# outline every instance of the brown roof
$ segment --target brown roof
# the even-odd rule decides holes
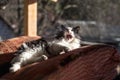
[[[57,56],[53,58],[49,59],[46,61],[39,62],[28,65],[24,67],[20,70],[15,73],[7,73],[7,72],[2,75],[1,79],[12,80],[111,80],[116,76],[117,72],[116,73],[116,68],[120,61],[120,56],[115,48],[111,46],[105,45],[91,45],[89,46],[85,46],[78,49],[74,50],[62,55]],[[3,54],[1,55],[0,56],[1,61],[7,60],[5,61],[7,62],[5,62],[7,65],[14,56],[11,56],[14,54]],[[1,67],[3,64],[4,63],[0,63]],[[8,68],[9,70],[9,67],[6,67],[6,69]],[[6,60],[6,58],[7,58],[9,59]]]

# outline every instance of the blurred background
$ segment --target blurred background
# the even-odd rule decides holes
[[[38,0],[38,13],[37,18],[38,18],[37,22],[38,26],[38,35],[49,37],[53,36],[55,27],[58,24],[64,24],[70,26],[77,26],[79,25],[81,27],[80,34],[82,40],[85,41],[93,42],[104,43],[110,44],[115,46],[120,50],[120,7],[120,0]],[[0,41],[19,36],[23,35],[23,24],[24,16],[23,18],[24,12],[24,0],[0,0]]]

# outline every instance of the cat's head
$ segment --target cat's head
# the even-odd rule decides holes
[[[74,39],[74,38],[78,38],[78,34],[80,29],[80,26],[70,27],[66,27],[68,26],[60,25],[62,26],[58,26],[58,30],[59,29],[56,35],[56,38],[59,39],[63,38],[68,41],[70,41]]]

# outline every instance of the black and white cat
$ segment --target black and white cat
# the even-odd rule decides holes
[[[10,67],[10,71],[13,72],[15,72],[21,68],[21,67],[31,63],[39,61],[46,60],[50,57],[55,56],[60,54],[64,54],[62,53],[75,49],[80,47],[80,40],[77,36],[76,34],[78,33],[79,29],[79,27],[78,26],[73,28],[69,27],[66,27],[62,25],[63,26],[58,27],[60,28],[60,32],[59,30],[55,37],[55,40],[51,41],[53,42],[48,42],[44,39],[43,38],[36,40],[28,42],[23,43],[20,48],[19,48],[17,53],[18,55],[14,58],[13,59],[11,62],[12,66]]]

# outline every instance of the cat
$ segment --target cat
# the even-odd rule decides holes
[[[80,27],[78,26],[73,28],[64,26],[65,25],[62,25],[59,27],[60,31],[58,31],[56,35],[54,40],[52,41],[48,41],[43,38],[28,42],[23,43],[17,51],[16,57],[13,58],[11,62],[12,66],[10,67],[10,71],[13,72],[15,72],[19,70],[20,68],[21,70],[21,67],[26,65],[32,63],[39,61],[47,60],[49,57],[53,57],[61,54],[66,53],[69,51],[80,47],[80,41],[77,34],[78,34],[79,29]]]

